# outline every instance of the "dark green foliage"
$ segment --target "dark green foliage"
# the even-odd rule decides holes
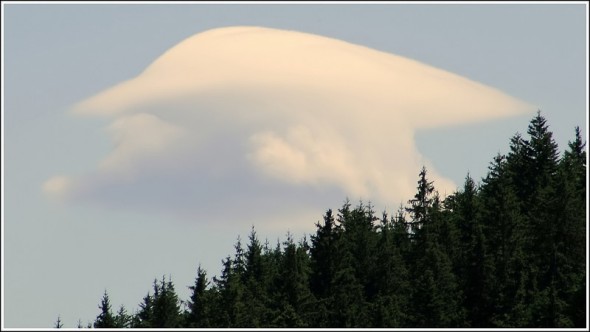
[[[411,301],[413,305],[412,318],[412,326],[429,327],[449,327],[458,325],[462,322],[463,312],[460,301],[462,294],[452,268],[451,260],[446,253],[442,244],[444,240],[441,236],[441,231],[443,216],[438,194],[421,202],[426,202],[423,208],[424,212],[420,228],[416,230],[415,251],[420,254],[414,256],[416,261],[411,272],[413,282],[412,287]],[[421,184],[428,183],[425,179],[425,169],[420,173],[419,192]]]
[[[115,318],[113,315],[111,306],[109,298],[107,293],[105,289],[103,297],[99,306],[99,308],[101,311],[93,324],[94,328],[113,328],[117,327],[115,323]]]
[[[289,232],[285,241],[271,248],[268,242],[261,243],[253,227],[244,248],[238,236],[234,254],[223,259],[221,274],[208,281],[206,272],[199,268],[183,313],[171,280],[154,281],[152,294],[148,293],[134,315],[128,315],[122,306],[114,317],[106,291],[94,327],[134,327],[231,328],[242,327],[295,328],[322,327],[353,328],[357,327],[424,328],[460,327],[471,328],[549,328],[586,327],[586,153],[579,129],[561,158],[546,121],[539,112],[530,122],[526,137],[516,134],[511,140],[508,154],[495,156],[480,184],[467,175],[462,189],[442,199],[428,178],[426,167],[419,171],[416,194],[390,218],[385,211],[380,219],[376,217],[372,206],[361,202],[354,208],[347,200],[336,213],[328,209],[307,243],[307,236],[297,243]]]
[[[131,326],[132,316],[127,313],[127,311],[123,305],[121,305],[118,310],[117,314],[114,318],[115,326],[117,328],[126,328]]]
[[[210,292],[207,288],[209,284],[206,276],[206,272],[199,266],[197,270],[197,275],[194,286],[188,287],[192,290],[192,294],[188,303],[188,311],[186,314],[186,325],[191,328],[201,328],[211,326],[211,317],[212,313],[210,312],[211,308],[210,303],[212,301]]]
[[[242,326],[243,324],[245,312],[244,291],[244,287],[241,281],[241,275],[238,273],[240,264],[236,267],[230,257],[227,257],[223,262],[223,269],[220,278],[213,277],[214,281],[219,294],[218,299],[219,303],[216,322],[217,322],[217,326],[226,327],[231,327]]]
[[[326,212],[323,225],[319,223],[316,224],[317,230],[316,234],[311,236],[312,245],[310,250],[311,256],[311,265],[312,269],[311,278],[311,291],[321,300],[328,298],[332,293],[331,285],[335,275],[335,266],[337,251],[337,241],[339,240],[340,230],[336,225],[331,209]]]
[[[167,282],[163,276],[161,281],[154,280],[153,287],[153,295],[147,294],[140,306],[140,311],[132,318],[131,326],[138,328],[175,328],[184,325],[180,309],[180,302],[175,291],[174,286],[170,279]]]
[[[373,326],[401,327],[409,325],[409,297],[411,293],[410,282],[408,273],[402,253],[407,246],[403,241],[407,241],[407,234],[403,218],[403,212],[400,212],[397,219],[388,219],[387,214],[383,212],[376,251],[376,258],[374,274],[375,278],[376,294],[373,304],[374,317]]]
[[[463,291],[463,303],[467,316],[467,321],[471,327],[484,327],[490,325],[489,319],[491,310],[488,306],[491,288],[492,265],[490,261],[490,257],[487,253],[486,244],[478,197],[478,190],[472,178],[468,174],[462,191],[455,194],[455,210],[452,215],[457,226],[459,237],[456,247],[458,251],[454,253],[458,259],[455,263],[455,270],[460,286]]]
[[[287,240],[284,244],[284,250],[282,256],[279,251],[280,258],[279,273],[276,284],[276,298],[279,302],[278,310],[279,312],[278,317],[271,323],[277,327],[306,327],[314,310],[313,305],[315,300],[309,288],[309,258],[305,242],[298,246],[294,243],[290,234],[288,234]]]

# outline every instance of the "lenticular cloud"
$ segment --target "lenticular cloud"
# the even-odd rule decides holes
[[[425,164],[437,190],[449,193],[456,189],[455,184],[436,172],[416,148],[414,134],[417,129],[460,124],[518,115],[532,109],[529,105],[492,88],[448,72],[406,58],[337,40],[310,34],[257,27],[230,27],[211,30],[192,36],[165,52],[138,76],[114,86],[75,105],[73,113],[111,118],[113,123],[106,130],[114,142],[112,151],[95,169],[78,176],[59,175],[47,181],[44,188],[51,195],[68,200],[82,200],[129,208],[159,208],[188,213],[247,207],[280,211],[281,207],[311,204],[331,195],[343,195],[331,199],[358,198],[392,206],[406,201],[414,195],[418,171]]]

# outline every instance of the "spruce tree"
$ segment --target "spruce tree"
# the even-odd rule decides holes
[[[197,275],[194,286],[189,287],[192,293],[188,302],[188,312],[186,320],[186,326],[193,328],[202,328],[211,326],[210,313],[209,293],[207,292],[208,282],[206,275],[206,271],[202,269],[200,265],[197,270]]]
[[[401,224],[403,215],[398,215],[398,221],[394,218],[388,219],[387,214],[384,212],[381,220],[380,231],[376,254],[375,267],[377,294],[373,304],[374,319],[373,324],[374,327],[406,327],[409,323],[408,311],[409,305],[409,299],[411,292],[407,268],[401,253],[400,242],[396,242],[394,226],[396,222]],[[404,237],[407,237],[407,233],[402,233]]]
[[[109,298],[106,289],[101,300],[101,304],[99,305],[100,313],[93,324],[94,328],[113,328],[117,327],[116,325],[115,318],[113,315]]]
[[[294,242],[292,236],[288,234],[287,239],[284,243],[284,251],[280,267],[280,274],[277,281],[278,285],[278,295],[275,300],[280,308],[280,312],[274,322],[275,326],[296,328],[307,327],[310,313],[314,309],[312,306],[314,302],[309,287],[309,261],[303,245],[297,246]]]
[[[267,304],[269,300],[267,292],[268,283],[267,272],[263,262],[262,251],[262,246],[257,237],[254,227],[253,226],[249,238],[249,242],[245,254],[245,270],[241,280],[244,287],[244,296],[248,299],[248,303],[245,307],[245,311],[244,320],[238,324],[244,327],[259,327],[267,325]]]
[[[158,285],[155,280],[154,285],[153,326],[159,328],[176,328],[181,326],[183,322],[181,320],[180,302],[174,288],[174,285],[169,277],[167,282],[163,276],[162,279]]]
[[[142,303],[139,304],[139,311],[133,316],[132,320],[131,327],[136,328],[149,328],[153,327],[154,317],[153,306],[154,308],[154,299],[152,295],[148,292],[146,296],[143,299]]]
[[[337,243],[339,236],[339,231],[335,223],[335,219],[330,208],[324,216],[324,224],[316,223],[317,230],[315,235],[310,236],[312,244],[310,249],[311,257],[311,278],[310,283],[311,289],[315,296],[320,300],[328,298],[332,293],[331,285],[335,275],[336,249]]]
[[[127,313],[127,311],[123,305],[121,305],[114,318],[115,326],[117,328],[127,328],[131,326],[132,317]]]
[[[424,166],[419,175],[416,197],[408,202],[412,205],[407,209],[412,218],[411,224],[415,230],[413,235],[413,258],[415,262],[411,270],[412,282],[412,323],[418,327],[450,327],[463,321],[463,311],[459,300],[461,295],[450,259],[441,245],[445,241],[441,237],[441,228],[444,216],[438,194],[434,189],[433,183],[427,180]]]
[[[59,329],[63,328],[63,322],[61,321],[61,317],[62,316],[58,315],[57,319],[54,325],[54,328]]]
[[[239,267],[241,265],[236,265],[229,256],[222,261],[223,267],[220,278],[214,277],[213,280],[219,293],[218,320],[218,326],[225,328],[238,327],[244,327],[244,319],[246,303],[244,301],[244,288],[241,279],[241,275],[234,269]]]
[[[552,286],[556,325],[562,327],[581,327],[585,326],[586,306],[585,298],[586,278],[585,268],[586,226],[586,159],[585,144],[582,140],[579,127],[575,127],[575,140],[569,142],[568,146],[559,165],[559,172],[557,189],[559,201],[559,225],[556,230],[557,239],[555,245],[555,275]]]
[[[457,276],[463,291],[463,305],[467,312],[467,325],[474,327],[480,327],[489,326],[488,318],[490,317],[489,300],[492,269],[486,250],[485,237],[479,211],[478,192],[475,183],[468,174],[462,191],[455,194],[456,205],[455,218],[459,229],[458,256]]]

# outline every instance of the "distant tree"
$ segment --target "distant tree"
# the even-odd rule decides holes
[[[324,215],[324,224],[316,223],[316,233],[311,236],[310,259],[311,272],[310,277],[310,288],[313,294],[316,299],[315,312],[310,322],[313,327],[330,327],[329,320],[330,302],[333,295],[333,289],[336,272],[337,248],[340,232],[340,230],[336,224],[331,208]]]
[[[462,294],[453,271],[451,261],[445,252],[441,244],[443,240],[437,230],[441,222],[442,213],[439,198],[436,193],[431,200],[426,210],[425,217],[422,222],[422,227],[418,230],[420,235],[416,244],[416,249],[418,253],[416,263],[412,270],[412,301],[413,305],[412,320],[416,327],[451,327],[463,323],[463,310],[459,300]],[[423,175],[421,174],[421,182],[423,182]]]
[[[136,328],[149,328],[153,327],[154,319],[154,297],[149,293],[143,298],[143,302],[139,304],[139,311],[133,316],[132,320],[131,327]]]
[[[381,328],[386,327],[392,328],[408,326],[409,316],[408,318],[409,300],[411,292],[408,273],[405,262],[402,255],[402,244],[400,240],[396,240],[396,227],[400,227],[402,232],[398,234],[407,239],[407,233],[403,229],[403,211],[401,211],[397,218],[388,219],[387,215],[384,211],[381,221],[379,238],[376,253],[375,271],[377,292],[376,297],[372,304],[374,315],[373,322],[373,326]]]
[[[569,317],[572,323],[567,325],[579,328],[585,327],[586,321],[587,308],[585,299],[586,295],[586,274],[585,270],[587,222],[586,215],[587,211],[586,188],[587,179],[585,143],[582,139],[579,127],[575,127],[575,140],[568,142],[568,147],[560,163],[560,182],[559,195],[561,207],[560,212],[561,227],[558,229],[560,241],[556,243],[556,269],[559,273],[556,282],[557,292],[563,300],[563,308],[566,312],[562,313],[563,317],[558,319],[563,321]]]
[[[307,325],[311,311],[315,309],[312,307],[314,300],[309,288],[309,261],[303,245],[297,246],[294,242],[291,234],[287,234],[287,239],[284,243],[284,252],[280,264],[280,274],[277,280],[278,287],[277,288],[278,295],[275,299],[279,308],[279,312],[276,318],[272,323],[278,327],[290,327],[295,328],[308,327]]]
[[[335,306],[339,306],[335,320],[346,324],[341,327],[372,327],[372,321],[370,314],[370,302],[374,300],[377,292],[377,277],[375,273],[375,266],[376,250],[378,239],[374,222],[377,220],[371,205],[360,202],[354,209],[350,209],[350,205],[346,202],[340,210],[339,208],[338,221],[342,231],[337,248],[336,272],[335,277]]]
[[[399,249],[401,255],[405,263],[408,264],[410,263],[411,245],[411,241],[409,231],[409,224],[406,219],[404,206],[400,206],[395,216],[391,220],[391,225],[392,239],[394,243]]]
[[[108,294],[106,289],[101,300],[101,304],[99,305],[100,313],[93,324],[94,328],[113,328],[117,327],[115,322],[115,318],[113,315],[111,306]]]
[[[244,327],[242,325],[245,313],[244,292],[240,274],[235,269],[240,267],[234,263],[229,255],[227,258],[222,261],[223,269],[220,278],[214,277],[213,280],[219,293],[219,311],[216,313],[217,317],[218,326],[226,328],[235,327]]]
[[[188,308],[187,325],[192,328],[198,328],[209,327],[211,326],[210,313],[209,293],[207,292],[208,282],[206,275],[206,271],[202,269],[200,265],[197,270],[197,275],[194,286],[189,287],[192,293],[188,302]]]
[[[467,312],[467,324],[472,327],[480,327],[489,326],[488,318],[490,317],[489,300],[491,283],[492,267],[487,253],[483,227],[479,213],[478,191],[472,178],[468,175],[465,180],[464,189],[455,195],[456,205],[455,218],[459,231],[458,254],[457,275],[460,286],[463,290],[463,305]]]
[[[243,321],[239,322],[239,327],[260,327],[268,325],[267,314],[267,303],[270,301],[267,293],[268,282],[269,282],[265,264],[263,260],[262,253],[263,248],[257,237],[254,227],[252,227],[251,232],[248,237],[249,241],[245,254],[245,270],[242,276],[242,283],[244,286],[244,296],[248,299],[248,303],[244,308],[246,313],[243,317]]]
[[[423,255],[424,244],[427,239],[427,228],[423,227],[428,221],[428,213],[432,205],[432,199],[434,191],[433,182],[427,180],[427,171],[425,167],[420,170],[417,191],[414,198],[407,202],[411,205],[405,209],[410,215],[411,219],[409,230],[410,237],[414,246],[419,250],[414,253],[420,256]]]
[[[132,317],[127,312],[127,311],[123,305],[121,305],[117,313],[114,318],[115,326],[117,328],[127,328],[131,326]]]
[[[153,327],[162,328],[177,328],[183,325],[180,307],[180,302],[174,288],[174,285],[170,279],[170,277],[167,282],[163,276],[158,286],[155,280],[154,282]]]
[[[58,317],[54,325],[54,326],[56,329],[60,329],[63,328],[63,323],[62,323],[60,315],[58,315]]]

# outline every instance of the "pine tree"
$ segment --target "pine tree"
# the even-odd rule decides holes
[[[115,317],[114,318],[115,327],[118,328],[127,328],[131,326],[131,322],[132,318],[127,312],[127,311],[123,305],[121,305]],[[78,323],[81,324],[81,322]]]
[[[242,327],[245,313],[244,292],[243,286],[241,282],[241,276],[233,268],[237,266],[228,255],[222,262],[223,266],[222,275],[218,278],[214,276],[213,280],[219,293],[218,321],[218,326],[226,328],[235,327]]]
[[[101,313],[97,317],[93,325],[95,329],[96,328],[112,328],[116,327],[115,322],[115,318],[113,315],[109,297],[106,290],[105,291],[103,297],[99,306]]]
[[[328,298],[332,292],[331,285],[335,275],[336,247],[339,236],[339,231],[335,223],[334,217],[330,208],[324,215],[324,224],[316,223],[316,234],[311,236],[311,240],[312,244],[310,249],[311,257],[311,278],[310,283],[311,289],[315,296],[320,300]]]
[[[427,180],[424,166],[419,175],[417,192],[414,198],[408,202],[412,205],[407,209],[412,218],[412,228],[415,229],[413,236],[413,257],[415,261],[411,273],[413,283],[412,288],[412,323],[418,327],[450,327],[463,321],[463,311],[458,300],[461,295],[453,270],[451,261],[441,245],[444,241],[441,237],[441,228],[444,216],[438,194],[435,192],[433,184]]]
[[[175,291],[174,286],[171,280],[166,281],[163,276],[158,286],[157,281],[154,281],[153,323],[153,327],[162,328],[176,328],[182,325],[181,317],[180,304],[178,297]]]
[[[561,209],[557,190],[558,149],[544,117],[538,112],[536,117],[532,119],[527,132],[530,136],[530,140],[526,142],[528,147],[530,166],[533,176],[531,176],[533,191],[531,195],[530,205],[527,210],[527,223],[529,228],[526,233],[531,234],[530,240],[525,242],[526,248],[529,258],[532,262],[532,274],[537,277],[533,284],[539,290],[532,293],[531,300],[533,325],[543,327],[556,327],[560,312],[559,298],[555,298],[555,280],[557,276],[557,263],[556,259],[558,242],[557,233],[562,224],[559,215]]]
[[[287,234],[287,239],[284,243],[284,254],[283,252],[280,268],[280,274],[277,281],[278,287],[278,297],[274,300],[279,302],[280,312],[273,323],[278,327],[285,327],[296,328],[307,327],[307,323],[309,319],[310,313],[314,308],[312,307],[314,300],[309,288],[309,261],[304,245],[297,246],[294,242],[291,234]]]
[[[586,203],[585,199],[586,193],[586,155],[579,128],[575,127],[575,140],[568,143],[568,148],[559,164],[557,189],[558,205],[557,213],[559,222],[556,228],[555,250],[553,260],[553,276],[550,287],[550,304],[553,308],[554,316],[554,325],[561,327],[583,327],[585,323],[586,310],[585,295],[585,265]]]
[[[368,304],[363,293],[363,287],[355,275],[355,271],[352,265],[353,258],[349,251],[344,251],[339,258],[339,263],[336,269],[332,285],[333,293],[328,300],[329,306],[329,319],[328,317],[329,326],[340,328],[363,327],[370,327],[370,322],[368,309]]]
[[[410,237],[408,223],[405,216],[405,210],[403,206],[400,206],[396,215],[391,221],[392,235],[393,241],[398,248],[403,259],[405,264],[409,264],[410,261],[411,247]]]
[[[354,268],[356,277],[363,289],[364,298],[368,301],[372,301],[376,294],[376,277],[374,269],[375,265],[376,249],[378,238],[375,223],[378,219],[375,214],[371,205],[364,205],[361,201],[358,206],[349,213],[347,218],[342,217],[341,224],[345,230],[342,237],[342,247],[349,251],[352,256],[352,267]]]
[[[130,325],[134,328],[173,328],[182,326],[184,324],[180,310],[180,302],[174,288],[174,286],[170,278],[167,282],[163,276],[159,283],[156,278],[153,283],[153,296],[149,293],[145,296],[138,312],[132,317]]]
[[[417,191],[413,199],[409,200],[410,207],[406,208],[406,210],[410,215],[411,219],[409,231],[412,242],[418,249],[424,248],[423,244],[427,239],[427,232],[424,226],[428,221],[428,212],[432,204],[432,197],[434,190],[433,182],[427,181],[427,172],[425,167],[423,167],[419,174],[419,177]],[[417,251],[416,255],[422,255],[424,251]]]
[[[154,319],[154,314],[153,310],[154,304],[154,297],[149,293],[143,298],[143,302],[139,304],[139,311],[133,316],[131,326],[133,328],[149,328],[153,327]],[[156,287],[156,285],[153,286]]]
[[[244,320],[238,326],[249,327],[259,327],[267,325],[267,310],[266,306],[269,300],[267,292],[268,282],[262,255],[262,247],[257,237],[254,227],[253,226],[249,237],[249,241],[245,255],[245,269],[242,280],[244,286],[245,296],[248,300],[248,304],[245,308]]]
[[[401,211],[397,218],[388,219],[387,215],[384,211],[381,221],[379,239],[376,254],[375,270],[377,290],[377,294],[373,304],[374,319],[373,326],[378,327],[404,327],[408,326],[409,322],[408,312],[410,291],[409,277],[405,262],[401,254],[400,243],[396,241],[394,225],[402,225],[403,211]],[[403,237],[407,238],[407,233],[401,233]]]
[[[193,328],[202,328],[211,326],[210,313],[209,292],[207,292],[208,282],[206,275],[206,271],[202,269],[200,265],[197,270],[197,275],[194,286],[189,287],[192,293],[188,302],[187,326]]]
[[[524,258],[522,254],[523,218],[520,212],[521,206],[512,178],[512,170],[514,165],[509,164],[509,159],[502,155],[497,155],[489,167],[489,171],[483,182],[480,192],[480,211],[479,215],[485,236],[487,252],[493,271],[490,275],[489,281],[490,287],[490,326],[514,326],[510,321],[510,315],[516,299],[523,299],[515,295],[521,285],[520,277],[523,271],[516,271],[522,268]],[[519,138],[513,141],[520,142]]]
[[[489,310],[490,275],[492,275],[492,268],[486,250],[486,242],[479,212],[478,192],[473,180],[468,174],[466,178],[463,190],[455,195],[456,205],[455,217],[459,227],[460,239],[458,243],[459,255],[457,274],[464,296],[463,305],[467,311],[467,325],[474,327],[480,327],[489,326],[490,308]]]
[[[54,328],[59,329],[63,328],[63,324],[61,320],[61,316],[59,314],[58,317],[54,325]]]
[[[345,303],[350,303],[349,308],[339,310],[341,316],[348,315],[345,327],[371,327],[372,322],[369,311],[369,307],[377,292],[377,278],[375,274],[375,266],[376,248],[378,240],[374,223],[377,219],[371,205],[365,205],[361,201],[352,211],[349,204],[345,203],[339,211],[338,221],[342,231],[337,247],[337,254],[334,283],[335,295],[334,299],[337,306],[346,306]],[[338,322],[344,318],[336,318]]]

